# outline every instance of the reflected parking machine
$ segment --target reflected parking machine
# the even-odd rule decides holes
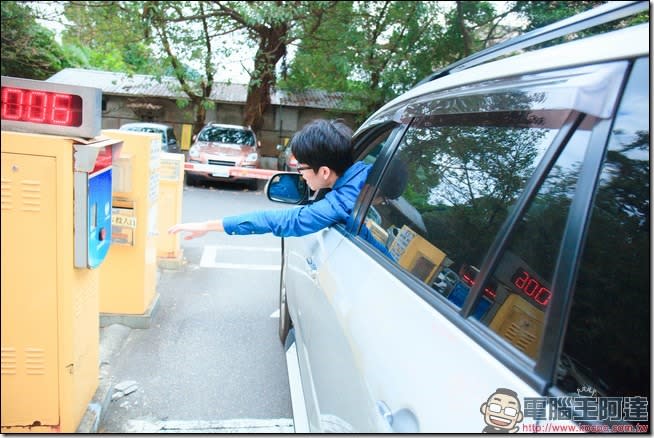
[[[446,258],[446,254],[406,225],[404,225],[395,235],[390,246],[389,251],[395,260],[403,267],[426,283],[430,285]]]
[[[97,89],[2,77],[1,189],[2,205],[2,291],[2,367],[1,384],[2,433],[75,432],[98,385],[99,369],[99,274],[97,268],[107,255],[111,243],[111,198],[112,162],[121,145],[120,141],[97,137],[100,133],[101,91]]]

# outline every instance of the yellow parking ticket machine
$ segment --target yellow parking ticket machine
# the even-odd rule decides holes
[[[112,162],[120,147],[120,141],[100,138],[100,123],[101,90],[7,77],[2,76],[1,184],[2,270],[1,393],[2,433],[75,432],[98,386],[99,372],[99,273],[97,269],[103,262],[111,245]]]
[[[159,194],[159,172],[161,145],[161,135],[148,133],[114,130],[102,130],[103,135],[123,142],[121,153],[114,164],[113,196],[112,205],[112,247],[100,271],[100,326],[108,325],[117,322],[136,328],[147,328],[159,298],[156,292],[158,198]]]
[[[180,246],[180,233],[168,234],[166,230],[175,224],[181,222],[184,170],[184,156],[176,153],[161,153],[159,177],[160,187],[158,209],[159,214],[158,221],[157,251],[158,265],[163,268],[174,269],[180,268],[183,262],[183,252]]]

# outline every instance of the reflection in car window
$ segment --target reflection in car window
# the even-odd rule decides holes
[[[545,312],[552,296],[551,284],[570,205],[574,194],[584,154],[590,139],[590,131],[577,130],[559,157],[513,233],[506,251],[484,287],[484,293],[475,306],[475,314],[488,326],[519,350],[535,360],[539,350],[543,331]]]
[[[406,133],[381,181],[379,190],[360,233],[367,241],[367,234],[373,235],[384,252],[401,266],[432,287],[433,293],[448,299],[457,306],[461,306],[474,279],[479,266],[499,227],[507,216],[509,209],[533,172],[535,166],[557,133],[557,127],[539,127],[537,121],[528,127],[517,128],[507,124],[508,120],[528,120],[527,115],[517,111],[514,115],[503,113],[496,119],[490,114],[449,117],[447,123],[428,117],[416,119]],[[397,172],[406,167],[406,181],[401,185]],[[383,193],[385,187],[393,187],[396,193]]]
[[[246,145],[254,146],[255,144],[253,133],[246,130],[225,128],[223,127],[211,126],[201,131],[198,137],[198,141]]]
[[[558,367],[557,386],[569,394],[585,390],[602,396],[649,397],[651,369],[650,350],[651,341],[650,328],[650,224],[649,105],[649,64],[647,59],[640,59],[635,65],[620,105],[604,163],[576,285],[561,359]]]

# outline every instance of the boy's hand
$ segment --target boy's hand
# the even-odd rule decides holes
[[[175,234],[181,232],[188,232],[189,234],[184,237],[184,240],[189,240],[200,237],[204,236],[209,230],[206,222],[194,222],[192,223],[186,223],[178,224],[174,225],[168,229],[168,234]]]

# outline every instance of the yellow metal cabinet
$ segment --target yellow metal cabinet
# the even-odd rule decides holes
[[[192,129],[193,125],[189,124],[184,124],[183,126],[182,124],[181,146],[181,150],[186,151],[190,150],[190,146],[192,141]]]
[[[155,303],[156,287],[156,244],[159,186],[159,177],[158,173],[161,147],[161,138],[158,134],[113,130],[102,130],[103,136],[123,141],[120,157],[114,163],[113,187],[112,244],[106,259],[100,268],[100,314],[145,315]]]
[[[73,140],[61,137],[3,131],[1,139],[1,214],[2,242],[1,285],[2,365],[1,369],[2,417],[2,432],[74,432],[78,425],[98,385],[99,363],[98,270],[74,268],[74,206]]]
[[[184,156],[180,154],[168,153],[162,153],[160,163],[160,189],[158,213],[159,211],[157,246],[157,255],[160,266],[168,268],[179,268],[182,262],[182,251],[180,247],[180,233],[172,234],[167,233],[168,228],[177,223],[181,222],[184,173]]]

